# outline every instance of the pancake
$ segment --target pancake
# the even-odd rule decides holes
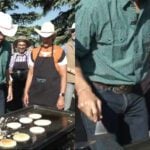
[[[16,141],[15,141],[11,139],[2,139],[0,142],[0,147],[5,148],[3,149],[8,149],[13,148],[17,145]]]
[[[0,140],[3,139],[4,136],[2,135],[0,135]]]
[[[28,130],[32,133],[35,134],[41,134],[45,132],[45,129],[43,127],[39,127],[36,126],[32,127]]]
[[[24,124],[29,124],[34,120],[31,118],[27,117],[23,117],[19,119],[19,123],[20,122]]]
[[[42,119],[34,121],[34,124],[38,126],[47,126],[51,124],[51,121],[46,119]]]
[[[7,127],[8,127],[15,130],[21,127],[21,124],[18,122],[9,122],[11,123],[7,123]]]
[[[33,119],[39,119],[43,116],[41,114],[33,113],[28,115],[30,116],[29,117]]]
[[[14,140],[18,142],[25,142],[29,140],[30,138],[29,134],[23,133],[16,133],[13,137]]]

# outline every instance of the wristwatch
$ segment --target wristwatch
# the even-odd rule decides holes
[[[65,95],[65,93],[61,92],[63,93],[59,93],[59,97],[60,96],[64,97]]]

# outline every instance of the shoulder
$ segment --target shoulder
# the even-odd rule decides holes
[[[70,39],[65,45],[65,46],[68,52],[69,49],[74,49],[75,47],[75,42],[74,41]]]
[[[60,46],[54,45],[53,49],[54,51],[54,56],[55,62],[61,61],[59,60],[62,59],[66,56],[64,55],[66,55],[64,51]]]
[[[99,14],[105,12],[105,10],[109,7],[107,7],[111,1],[113,2],[117,1],[115,0],[93,0],[91,3],[91,0],[82,0],[77,4],[76,9],[76,15],[80,16],[81,15],[88,15]],[[90,16],[91,20],[93,16]],[[84,19],[83,17],[82,19]]]
[[[92,30],[96,30],[98,28],[99,24],[104,24],[105,20],[105,17],[104,17],[107,13],[108,10],[107,9],[109,4],[109,0],[93,0],[91,3],[91,0],[81,0],[76,8],[76,30],[78,31],[80,27],[80,30],[84,30],[81,32],[89,32],[85,29],[91,26],[96,26],[92,28]],[[116,0],[112,0],[114,1]]]
[[[9,49],[7,48],[11,49],[11,45],[10,42],[9,42],[5,40],[3,42],[3,47]]]
[[[91,3],[91,0],[81,0],[77,5],[76,9],[79,10],[77,9],[84,8],[84,9],[88,8],[88,11],[94,8],[95,7],[99,7],[99,11],[103,5],[100,4],[104,4],[108,2],[110,0],[93,0]],[[101,6],[101,7],[98,6],[102,5]]]
[[[4,40],[3,43],[5,45],[10,45],[10,42],[6,40]]]
[[[54,55],[61,55],[64,51],[62,47],[56,45],[55,44],[53,48],[54,52]]]
[[[35,60],[40,49],[40,47],[35,47],[37,48],[33,48],[30,53],[32,56],[33,60]]]
[[[31,51],[27,51],[29,50],[25,51],[24,55],[25,54],[28,58],[31,56]]]
[[[31,53],[35,53],[41,48],[39,47],[35,47],[37,48],[33,48],[31,51]]]
[[[55,51],[59,51],[60,53],[63,49],[63,48],[57,45],[55,45],[53,46],[54,50]]]
[[[74,46],[75,43],[74,42],[71,38],[66,44],[69,46]]]
[[[10,56],[13,58],[15,58],[16,57],[18,53],[16,52],[15,52]]]

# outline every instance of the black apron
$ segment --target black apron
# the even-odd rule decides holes
[[[15,61],[13,68],[12,72],[13,70],[13,73],[11,75],[13,79],[14,82],[25,82],[27,78],[28,70],[27,55],[24,54],[23,56],[27,56],[26,57],[25,61],[20,62],[16,62],[16,60],[19,55],[16,56]]]
[[[13,100],[9,102],[7,108],[8,106],[8,112],[9,110],[11,111],[19,109],[23,107],[22,100],[25,84],[27,76],[28,70],[27,55],[25,61],[21,62],[16,62],[16,60],[18,56],[18,54],[15,59],[15,64],[14,62],[13,71],[12,69],[13,73],[11,75],[13,79]]]
[[[52,56],[50,57],[43,57],[39,56],[40,52],[42,48],[40,48],[36,59],[34,65],[33,76],[31,86],[29,92],[29,105],[33,105],[34,104],[47,106],[56,107],[57,100],[59,96],[60,88],[60,76],[55,67],[53,55],[53,46],[52,49]]]

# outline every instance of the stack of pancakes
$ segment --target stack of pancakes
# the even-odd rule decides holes
[[[6,149],[14,148],[17,144],[15,140],[9,139],[4,139],[0,140],[0,147]]]

